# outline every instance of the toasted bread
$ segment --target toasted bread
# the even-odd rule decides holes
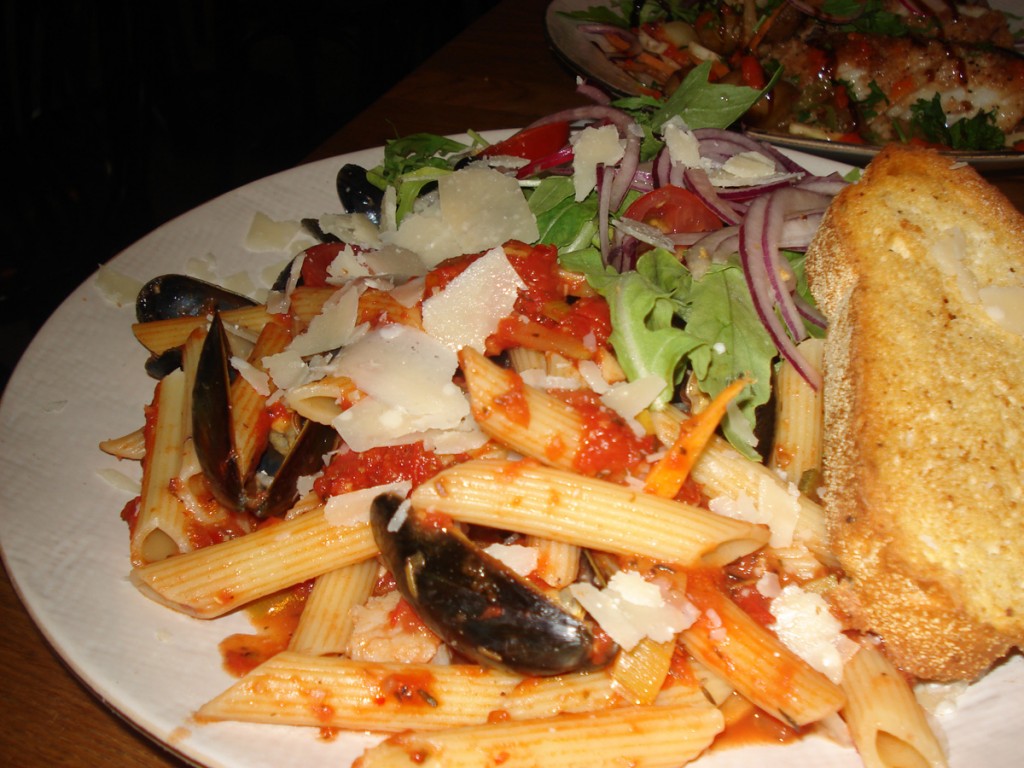
[[[827,512],[829,537],[844,573],[834,601],[855,627],[878,634],[894,662],[917,678],[940,681],[971,680],[1024,642],[1024,329],[1013,310],[1024,311],[1024,217],[973,169],[930,150],[890,146],[876,155],[859,182],[842,191],[831,205],[806,257],[810,289],[829,321],[824,360],[825,437],[823,498]]]

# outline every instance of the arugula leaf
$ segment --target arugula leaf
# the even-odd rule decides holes
[[[712,62],[706,61],[691,71],[677,88],[650,118],[650,126],[656,133],[671,117],[680,116],[690,129],[705,128],[726,128],[737,120],[766,92],[772,87],[780,73],[779,69],[764,89],[760,90],[744,86],[708,82]]]
[[[451,157],[463,153],[472,148],[472,144],[468,145],[443,136],[425,133],[419,133],[386,142],[383,163],[367,173],[368,179],[382,189],[391,184],[395,185],[402,176],[425,167],[447,170],[452,170],[453,164]]]
[[[571,177],[551,177],[545,180],[528,196],[528,204],[536,219],[540,235],[538,242],[554,245],[560,249],[574,251],[588,246],[598,231],[596,221],[598,206],[596,195],[592,195],[578,205],[575,200],[575,189]]]

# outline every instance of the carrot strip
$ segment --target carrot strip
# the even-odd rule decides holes
[[[691,417],[681,424],[679,434],[675,442],[662,458],[655,464],[645,480],[645,491],[666,498],[674,498],[681,490],[692,468],[704,447],[711,438],[725,414],[728,405],[743,389],[748,383],[747,379],[742,378],[733,382],[718,394],[704,411]]]

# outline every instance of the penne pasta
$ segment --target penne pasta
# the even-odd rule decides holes
[[[784,360],[779,367],[775,380],[776,408],[774,439],[767,463],[770,468],[783,472],[788,479],[803,487],[804,479],[817,483],[820,470],[823,434],[823,402],[821,390],[812,388],[789,361]],[[823,339],[809,338],[798,344],[798,351],[815,370],[821,372],[824,347]]]
[[[787,541],[773,543],[777,546],[788,546],[796,542],[810,549],[824,565],[835,566],[835,559],[828,547],[824,509],[763,465],[748,460],[721,437],[715,436],[710,440],[693,468],[691,475],[707,496],[734,499],[745,496],[780,520],[789,519]],[[659,438],[665,445],[672,445],[675,441],[679,425],[686,417],[677,409],[668,407],[651,415]]]
[[[462,351],[460,359],[475,417],[482,430],[515,451],[553,466],[570,469],[579,447],[583,423],[579,413],[563,402],[541,390],[524,385],[521,378],[513,371],[503,369],[475,350],[467,348]]]
[[[534,768],[538,766],[558,766],[562,768],[616,768],[627,765],[637,768],[673,768],[694,759],[704,751],[723,727],[722,713],[709,705],[699,706],[689,704],[620,708],[534,720],[458,728],[435,732],[399,734],[368,750],[354,763],[354,768],[414,766],[425,768],[476,768],[481,765],[500,765],[504,768]]]
[[[764,545],[768,534],[764,527],[719,516],[697,507],[647,494],[624,486],[526,462],[483,460],[462,463],[443,471],[413,491],[411,498],[414,507],[443,512],[460,521],[516,530],[528,534],[559,539],[583,547],[627,555],[632,554],[682,565],[724,563],[751,552]]]
[[[269,425],[265,410],[267,400],[271,392],[269,383],[267,392],[261,393],[243,376],[238,376],[231,385],[230,398],[231,419],[233,430],[233,442],[240,472],[244,475],[248,473],[266,447]],[[266,373],[262,363],[263,358],[281,352],[292,338],[283,326],[269,322],[263,329],[249,357],[249,362],[258,373]]]
[[[143,476],[137,516],[131,528],[130,550],[132,562],[137,565],[157,562],[191,548],[188,532],[188,525],[181,502],[172,492],[172,484],[179,476],[182,464],[182,447],[184,440],[186,389],[186,374],[179,369],[164,377],[157,388],[157,397],[154,408],[155,416],[149,428],[152,434],[148,451],[143,463]]]
[[[919,768],[944,768],[947,764],[945,754],[911,688],[902,673],[873,645],[865,641],[844,667],[842,686],[848,699],[842,713],[854,742],[866,768],[896,768],[900,766],[913,766]]]
[[[259,598],[333,570],[374,557],[378,551],[368,524],[342,525],[331,521],[322,507],[286,521],[270,525],[247,535],[136,568],[131,573],[132,582],[148,596],[174,609],[199,618],[215,618]]]
[[[299,622],[289,642],[288,650],[315,655],[341,653],[345,648],[352,631],[351,611],[354,606],[361,605],[370,595],[378,574],[379,564],[373,558],[333,570],[317,577],[300,617]]]
[[[689,578],[687,584],[687,595],[702,612],[700,617],[692,626],[681,633],[681,640],[685,647],[701,664],[725,678],[744,697],[761,709],[794,728],[799,728],[823,719],[838,712],[845,702],[843,690],[796,655],[715,587],[702,578]]]
[[[538,679],[526,679],[510,673],[463,664],[450,665],[364,662],[334,657],[315,656],[286,651],[265,662],[201,708],[196,716],[202,720],[230,720],[391,732],[432,730],[485,723],[491,720],[510,721],[550,717],[569,712],[585,712],[627,705],[626,700],[617,692],[611,678],[604,672],[570,674]],[[690,702],[699,701],[691,692]]]

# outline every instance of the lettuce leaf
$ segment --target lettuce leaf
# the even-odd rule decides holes
[[[672,253],[657,248],[639,257],[636,270],[621,273],[601,263],[599,252],[592,248],[561,255],[562,266],[585,274],[589,284],[610,303],[613,330],[610,341],[629,380],[635,380],[654,373],[670,384],[658,399],[654,407],[665,405],[691,369],[701,391],[712,398],[741,375],[752,379],[752,384],[744,390],[722,424],[725,437],[745,455],[755,460],[759,457],[748,436],[753,432],[757,407],[769,401],[772,369],[777,350],[758,318],[741,268],[734,264],[714,265],[697,281]]]

